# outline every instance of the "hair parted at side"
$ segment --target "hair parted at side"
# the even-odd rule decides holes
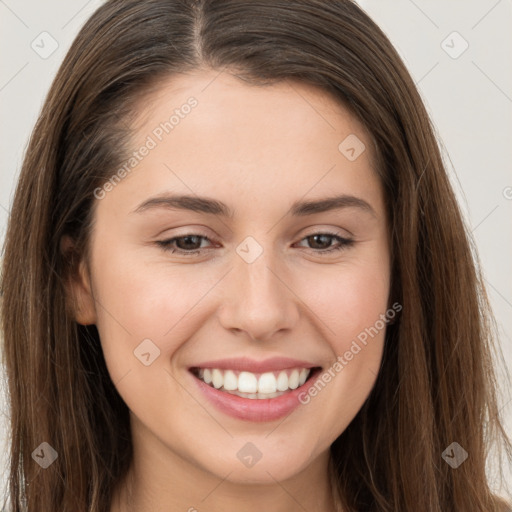
[[[109,0],[95,12],[78,34],[55,78],[27,148],[13,203],[5,241],[2,274],[2,325],[11,419],[9,494],[12,511],[108,512],[113,488],[126,473],[132,456],[128,410],[110,379],[95,326],[78,325],[64,284],[74,277],[80,257],[86,257],[95,199],[92,192],[112,175],[130,151],[130,126],[136,100],[167,77],[192,70],[211,69],[233,74],[255,86],[293,79],[318,86],[334,95],[364,124],[374,143],[390,221],[392,252],[392,299],[403,306],[399,320],[387,328],[382,366],[372,393],[349,426],[332,445],[332,478],[347,511],[498,512],[504,505],[493,493],[485,470],[491,445],[504,448],[509,462],[512,447],[500,420],[493,360],[496,331],[475,252],[447,176],[433,128],[414,83],[388,38],[352,0]],[[455,440],[470,454],[467,460],[454,471],[440,455]],[[59,453],[49,470],[43,470],[30,455],[45,440]],[[60,242],[66,234],[76,242],[73,254],[62,251]]]

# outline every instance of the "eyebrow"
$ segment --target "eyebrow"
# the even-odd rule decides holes
[[[227,218],[234,218],[234,212],[224,203],[211,198],[188,195],[183,195],[163,194],[149,199],[141,203],[132,213],[141,213],[145,211],[161,208],[176,210],[184,210],[215,215]],[[297,201],[293,203],[290,209],[291,215],[300,217],[312,215],[332,210],[348,208],[357,208],[371,214],[372,216],[377,217],[376,212],[368,202],[355,196],[349,195],[341,195],[337,196],[308,201]]]

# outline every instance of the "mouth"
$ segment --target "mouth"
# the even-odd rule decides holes
[[[301,396],[307,392],[312,382],[320,376],[323,368],[305,361],[284,357],[275,357],[261,361],[242,357],[203,362],[188,368],[189,373],[200,393],[220,412],[239,420],[254,422],[270,422],[286,417],[302,404]]]
[[[318,367],[293,367],[275,371],[259,372],[243,371],[236,369],[193,367],[189,371],[199,380],[218,391],[248,399],[255,400],[273,399],[289,393],[304,385],[308,381],[322,368]]]

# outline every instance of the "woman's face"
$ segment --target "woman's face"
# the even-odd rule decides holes
[[[171,460],[235,482],[274,482],[290,477],[327,458],[329,446],[344,430],[362,406],[374,384],[382,356],[390,279],[390,262],[383,192],[374,167],[369,137],[359,122],[322,90],[292,81],[264,87],[251,86],[225,73],[203,72],[172,77],[164,87],[140,104],[132,142],[133,154],[124,167],[96,195],[90,261],[81,267],[82,282],[74,289],[83,302],[76,320],[97,325],[110,377],[130,410],[135,455],[164,465]]]

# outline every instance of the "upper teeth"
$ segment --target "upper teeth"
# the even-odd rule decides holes
[[[222,388],[227,391],[237,391],[245,393],[275,393],[278,391],[286,391],[290,389],[295,389],[306,381],[311,369],[299,368],[284,370],[277,372],[269,372],[258,374],[246,371],[239,372],[234,370],[208,369],[199,369],[199,376],[205,383],[210,384],[217,389]]]

